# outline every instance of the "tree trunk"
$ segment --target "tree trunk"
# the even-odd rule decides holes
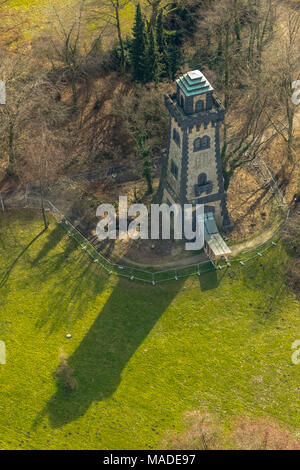
[[[121,27],[119,15],[119,8],[120,10],[119,4],[119,0],[117,0],[115,8],[116,22],[118,37],[120,47],[121,59],[121,72],[124,73],[125,71],[125,58],[124,45],[121,31]]]
[[[74,113],[77,109],[78,98],[77,94],[76,77],[76,73],[74,69],[72,67],[72,93],[73,103],[73,107]]]
[[[40,191],[41,205],[41,209],[43,220],[44,226],[46,231],[48,228],[49,224],[46,217],[45,209],[44,204],[44,200],[42,184],[40,184]]]
[[[155,28],[157,19],[158,13],[159,2],[154,2],[152,5],[152,11],[150,19],[149,26],[153,28],[153,29]]]
[[[147,180],[147,185],[148,193],[151,194],[153,193],[152,178],[150,174],[149,175],[148,174],[146,178]]]
[[[225,112],[227,111],[229,104],[229,77],[230,71],[229,73],[230,68],[229,61],[229,50],[230,28],[229,24],[226,25],[225,40],[225,46],[224,57],[225,61],[224,66],[224,102]]]
[[[2,211],[5,212],[3,200],[1,192],[0,194],[0,199],[1,203]]]
[[[291,161],[293,161],[293,144],[294,140],[293,125],[293,115],[291,115],[290,117],[289,115],[288,126],[288,137],[287,141],[288,151],[288,159]]]
[[[8,138],[9,142],[9,162],[7,170],[7,174],[9,175],[13,175],[14,173],[15,154],[14,153],[14,129],[13,124],[10,124],[9,129],[9,134]]]

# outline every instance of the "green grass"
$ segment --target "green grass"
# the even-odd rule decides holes
[[[54,15],[54,8],[59,13],[60,17],[66,20],[65,15],[67,15],[68,21],[66,24],[71,24],[78,13],[80,0],[52,0],[49,4],[49,0],[10,0],[3,8],[16,12],[25,13],[26,22],[21,28],[24,35],[25,39],[30,40],[43,33],[43,31],[48,29],[53,21],[57,22],[56,18]],[[91,31],[97,31],[107,22],[107,18],[103,17],[107,7],[101,6],[101,0],[98,4],[98,19],[96,16],[90,17],[92,11],[94,16],[97,10],[87,0],[85,3],[85,13],[84,17],[88,24],[83,30],[83,36],[87,37]],[[134,22],[135,12],[135,7],[134,3],[130,2],[120,11],[120,18],[122,33],[124,37],[131,34]],[[115,40],[117,40],[117,32],[112,25],[112,31],[115,31]],[[142,0],[141,4],[145,7],[150,6]],[[104,42],[106,45],[107,39],[104,35]],[[111,47],[111,33],[110,36],[110,44]],[[111,9],[108,9],[108,10],[111,15]]]
[[[199,277],[165,283],[154,287],[108,276],[65,235],[64,229],[52,222],[49,231],[38,238],[13,265],[15,259],[42,228],[40,219],[31,212],[0,214],[0,339],[7,343],[7,365],[0,365],[0,449],[119,449],[158,448],[167,430],[181,430],[183,413],[196,409],[211,411],[228,424],[239,414],[248,412],[251,416],[271,415],[294,429],[299,428],[299,382],[300,366],[291,365],[291,343],[300,336],[300,305],[285,286],[284,277],[288,256],[281,243],[246,267],[238,266],[227,272],[215,272]],[[77,390],[69,391],[58,385],[53,377],[58,364],[61,347],[70,357],[69,361],[79,385]],[[73,335],[71,341],[65,338],[67,331]]]

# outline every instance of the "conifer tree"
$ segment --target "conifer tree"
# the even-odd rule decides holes
[[[167,43],[165,35],[164,27],[164,23],[162,9],[159,14],[157,19],[156,30],[156,39],[159,56],[160,66],[160,76],[165,76],[167,75],[168,65],[168,58]]]
[[[132,76],[134,81],[138,81],[143,82],[145,81],[146,57],[147,39],[145,28],[145,24],[144,19],[142,15],[140,4],[138,3],[136,8],[135,23],[133,29],[133,38],[131,46],[131,61],[133,70],[132,71]]]
[[[160,78],[161,72],[160,56],[158,50],[158,49],[152,27],[150,27],[149,34],[149,45],[147,51],[147,64],[145,80],[147,82],[153,82],[158,83]]]
[[[183,60],[183,58],[181,48],[179,44],[177,43],[176,38],[173,38],[169,40],[167,55],[167,67],[168,75],[171,80],[174,80],[177,72],[182,64]]]
[[[181,48],[182,42],[181,35],[181,31],[170,31],[166,36],[164,28],[164,19],[162,9],[159,14],[157,19],[156,30],[156,36],[157,46],[159,54],[159,58],[161,65],[160,76],[168,76],[173,81],[178,70],[182,64],[183,60]]]
[[[161,54],[162,58],[165,52],[166,44],[164,32],[163,23],[163,18],[162,9],[159,14],[157,19],[156,30],[156,40],[157,42],[158,52]]]

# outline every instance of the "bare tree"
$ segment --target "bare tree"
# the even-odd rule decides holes
[[[23,185],[38,186],[40,195],[41,209],[45,230],[48,226],[48,222],[46,217],[44,196],[47,189],[52,184],[59,178],[68,162],[67,155],[63,145],[57,137],[56,134],[47,127],[45,122],[41,121],[28,130],[27,139],[23,144],[23,149],[21,161],[18,170],[19,177]]]
[[[261,153],[265,150],[276,135],[276,132],[271,133],[267,132],[269,128],[269,124],[265,114],[266,97],[262,102],[256,89],[253,95],[252,93],[245,102],[244,117],[239,127],[236,127],[231,136],[227,134],[222,149],[222,158],[224,182],[225,191],[228,189],[231,179],[236,169],[255,159]]]
[[[207,32],[203,35],[210,48],[210,62],[217,76],[216,82],[223,94],[223,101],[226,113],[223,129],[222,162],[226,190],[236,169],[256,157],[258,153],[264,150],[275,136],[277,131],[269,132],[270,123],[266,114],[269,94],[266,84],[271,77],[262,60],[263,55],[273,35],[273,28],[275,20],[272,0],[226,0],[216,3],[199,26]],[[217,47],[211,46],[212,41]],[[234,119],[235,125],[230,124]]]
[[[67,80],[69,79],[71,83],[73,111],[76,111],[78,106],[78,81],[85,75],[84,66],[86,58],[86,51],[84,47],[82,35],[84,9],[85,0],[82,0],[75,14],[68,9],[64,9],[63,13],[56,8],[53,8],[53,21],[51,30],[45,38],[46,46],[45,53],[52,64],[53,69],[56,69],[58,65],[65,67],[65,75]],[[50,47],[47,46],[49,42]]]
[[[186,429],[180,434],[169,433],[165,439],[164,444],[167,449],[210,450],[223,449],[246,450],[300,450],[300,442],[298,438],[292,434],[290,430],[275,420],[266,416],[254,419],[247,416],[239,416],[236,420],[231,423],[231,431],[226,430],[224,424],[215,416],[208,413],[202,413],[197,411],[186,414]]]
[[[149,22],[150,27],[154,28],[156,24],[157,18],[160,10],[167,7],[167,6],[172,3],[165,0],[146,0],[146,2],[149,6],[151,11],[150,15]],[[174,4],[176,2],[173,2],[173,6]]]
[[[2,50],[5,48],[9,49],[12,43],[17,43],[21,40],[23,40],[23,27],[28,23],[26,11],[16,11],[10,4],[9,0],[0,0],[1,23],[0,26],[0,46]]]
[[[124,72],[125,71],[126,63],[125,51],[121,20],[121,14],[124,9],[133,1],[131,0],[104,0],[100,3],[94,1],[96,0],[91,0],[89,4],[91,6],[91,10],[90,17],[94,19],[100,19],[102,28],[101,35],[106,28],[112,26],[115,30],[117,34],[118,42],[120,50],[120,63],[121,71]]]
[[[268,112],[269,120],[276,133],[282,137],[287,147],[287,154],[290,161],[293,161],[296,157],[294,119],[295,121],[296,105],[292,102],[293,86],[293,82],[300,78],[299,64],[300,62],[300,16],[299,11],[293,11],[291,10],[284,14],[285,18],[281,23],[283,31],[274,43],[266,60],[272,80],[270,80],[269,86],[272,90],[269,101],[269,106],[273,112]]]
[[[0,123],[1,136],[0,143],[2,155],[8,154],[8,160],[7,173],[11,175],[15,173],[15,163],[17,151],[16,143],[20,135],[24,132],[25,124],[29,118],[30,110],[29,102],[35,90],[36,85],[36,81],[29,77],[30,72],[30,59],[26,58],[23,52],[18,50],[8,55],[5,54],[2,56],[0,72],[1,78],[6,84],[6,102],[5,106],[1,106],[0,111],[1,118]]]
[[[6,84],[6,105],[0,107],[0,114],[1,118],[0,123],[0,147],[2,155],[8,160],[6,170],[9,175],[18,175],[18,170],[17,159],[23,152],[24,142],[28,141],[28,135],[29,129],[42,119],[49,127],[61,126],[69,119],[70,111],[68,105],[56,99],[56,97],[59,92],[59,87],[51,82],[44,74],[36,75],[31,61],[31,57],[25,54],[21,51],[16,51],[3,59],[1,65],[0,73],[3,80]]]
[[[137,135],[142,135],[147,136],[148,143],[155,153],[160,151],[165,142],[165,136],[167,132],[168,121],[166,108],[163,103],[163,94],[170,90],[169,86],[162,84],[158,90],[153,86],[146,89],[142,86],[138,86],[132,91],[126,95],[116,95],[113,101],[112,115],[117,119],[118,131],[121,139],[129,138],[133,145]]]

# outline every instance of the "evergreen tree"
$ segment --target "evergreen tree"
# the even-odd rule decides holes
[[[167,43],[165,35],[164,26],[164,22],[162,10],[161,10],[159,14],[157,19],[156,30],[156,40],[159,56],[161,72],[160,76],[165,76],[167,75],[168,65],[168,58]]]
[[[158,50],[155,37],[154,36],[152,27],[150,27],[149,36],[149,45],[147,51],[147,65],[145,79],[146,82],[153,82],[158,83],[160,78],[161,72],[160,56]]]
[[[166,48],[166,44],[164,31],[163,18],[162,9],[159,14],[157,19],[156,30],[156,39],[157,43],[158,51],[161,55],[163,57]]]
[[[171,80],[175,79],[176,74],[183,62],[183,58],[181,49],[179,41],[176,40],[176,36],[171,36],[169,41],[167,53],[167,69],[168,75]]]
[[[182,43],[182,32],[176,21],[176,16],[168,21],[168,16],[167,19],[167,35],[165,32],[165,23],[162,9],[157,17],[156,31],[157,49],[158,47],[159,57],[161,64],[161,76],[166,76],[173,80],[174,80],[176,74],[183,62],[183,58],[181,49]]]
[[[138,3],[136,8],[135,23],[133,29],[133,38],[131,46],[131,61],[133,70],[132,71],[132,76],[134,81],[145,82],[146,56],[147,40],[145,28],[145,24],[144,19],[142,15],[140,4]]]

